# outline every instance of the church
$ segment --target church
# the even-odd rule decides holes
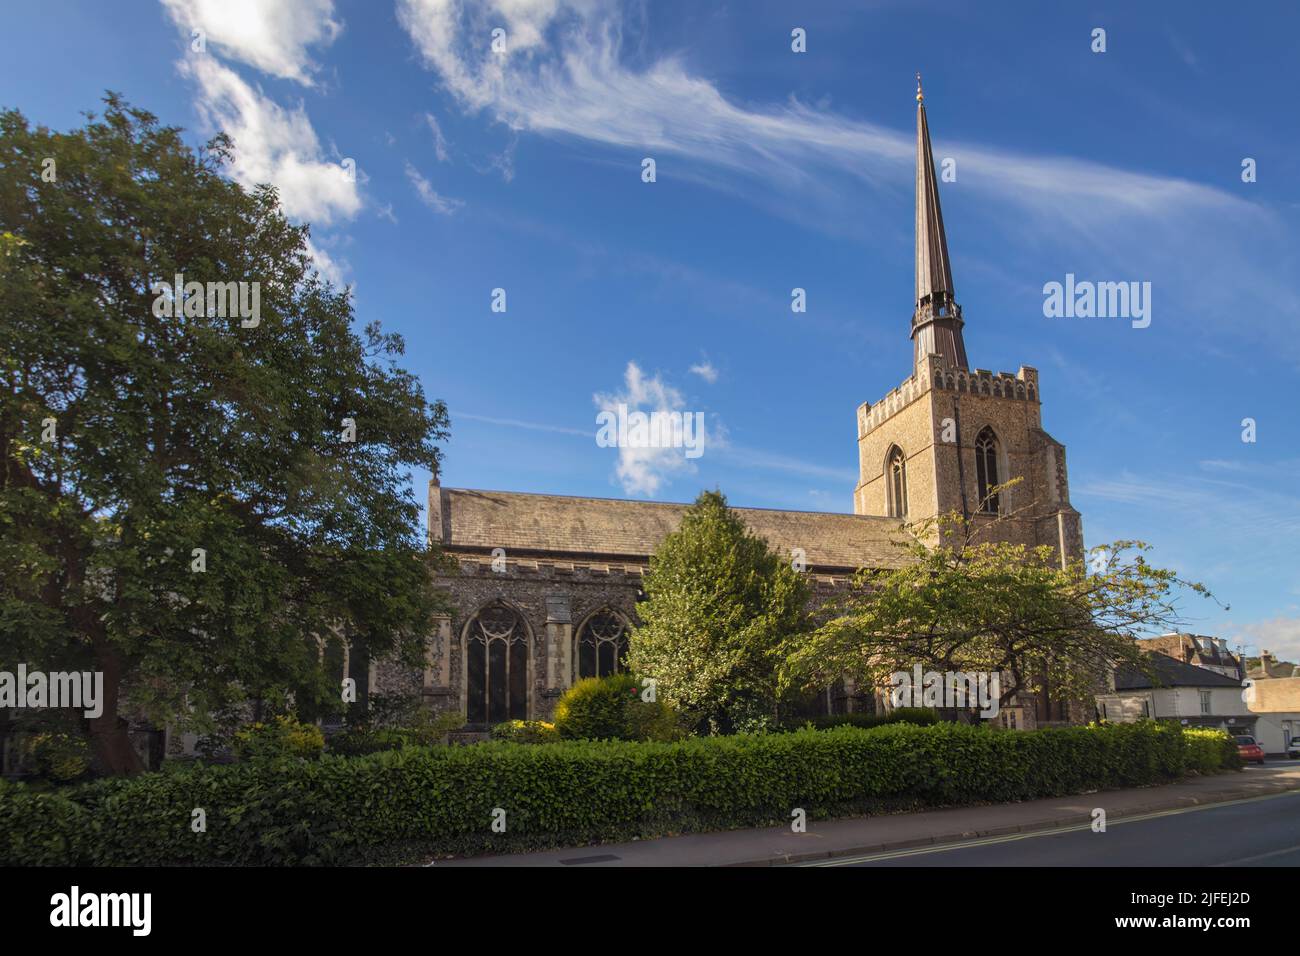
[[[913,364],[906,378],[875,403],[865,402],[855,410],[860,471],[851,514],[733,508],[749,527],[783,554],[801,554],[817,601],[846,586],[858,569],[893,567],[906,556],[892,543],[902,537],[902,524],[956,511],[979,523],[1004,516],[996,531],[1001,540],[1055,549],[1062,562],[1083,557],[1081,517],[1069,502],[1065,448],[1042,428],[1042,397],[1037,369],[1022,365],[1015,373],[970,369],[963,337],[964,313],[956,300],[923,95],[918,84],[915,189],[915,302],[910,324]],[[450,595],[452,607],[428,641],[422,676],[368,667],[368,690],[419,690],[432,709],[463,713],[470,731],[510,719],[547,719],[557,698],[576,680],[619,670],[651,553],[682,519],[684,504],[441,487],[435,475],[428,496],[428,536],[459,568],[436,582]],[[1068,716],[1059,702],[1028,701],[1024,707],[1005,708],[1000,718],[1006,726],[1033,726]],[[847,679],[826,691],[820,712],[834,714],[873,707],[875,691],[860,692]],[[990,488],[1019,477],[1014,488],[993,495]]]

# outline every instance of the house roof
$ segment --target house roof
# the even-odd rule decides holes
[[[1241,667],[1239,658],[1226,648],[1226,641],[1208,636],[1182,633],[1171,633],[1156,637],[1142,639],[1141,644],[1144,650],[1154,650],[1184,662],[1203,667],[1225,667],[1240,671]]]
[[[1211,670],[1182,662],[1159,652],[1146,652],[1145,656],[1153,665],[1155,679],[1133,667],[1123,665],[1115,670],[1115,690],[1149,689],[1155,687],[1241,687],[1241,682]]]
[[[430,528],[446,550],[502,549],[518,553],[647,560],[664,537],[678,527],[688,504],[434,487],[430,491],[430,521],[440,520],[440,528]],[[835,513],[733,508],[751,530],[785,553],[803,548],[809,568],[826,569],[892,568],[907,564],[907,554],[893,543],[906,540],[898,519]]]

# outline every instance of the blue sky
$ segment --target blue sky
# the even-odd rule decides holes
[[[955,158],[957,178],[940,186],[971,365],[995,370],[1040,369],[1046,429],[1067,445],[1073,496],[1089,545],[1135,537],[1156,545],[1153,560],[1209,585],[1231,609],[1188,601],[1189,627],[1300,659],[1300,428],[1296,421],[1300,363],[1300,131],[1294,119],[1300,68],[1278,43],[1300,27],[1293,5],[1268,3],[1229,13],[1212,3],[822,3],[620,3],[613,0],[402,0],[383,2],[168,0],[125,4],[51,2],[6,8],[0,39],[0,103],[54,128],[71,127],[110,87],[201,141],[219,127],[235,136],[240,180],[275,182],[291,215],[309,223],[321,271],[354,287],[358,314],[405,335],[408,365],[453,412],[444,484],[549,493],[687,500],[716,485],[737,505],[848,512],[856,476],[855,409],[901,383],[911,363],[914,72],[922,71],[936,158]],[[704,412],[708,436],[703,456],[625,453],[594,443],[599,402]],[[1044,318],[1042,285],[1069,274],[1097,281],[1150,281],[1152,325],[1141,330],[1124,319]],[[791,313],[792,288],[807,289],[808,312]],[[507,312],[490,311],[492,289],[506,289]],[[793,28],[806,29],[807,53],[791,52]],[[643,158],[655,158],[657,182],[642,183]],[[1257,182],[1242,182],[1244,158],[1256,160]],[[1246,417],[1256,419],[1257,441],[1241,441]],[[1093,53],[1093,29],[1106,30],[1106,52]],[[505,54],[490,49],[496,27],[505,30]]]

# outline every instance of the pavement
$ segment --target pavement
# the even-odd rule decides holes
[[[793,833],[789,826],[717,832],[518,854],[437,860],[435,866],[757,866],[811,863],[990,838],[1091,825],[1095,808],[1104,809],[1108,826],[1124,819],[1300,790],[1300,762],[1281,760],[1248,767],[1242,771],[1206,776],[1161,786],[1109,791],[1016,803],[945,809],[911,813],[808,822],[805,833]]]
[[[1300,789],[1230,801],[1109,819],[1105,830],[1095,830],[1087,823],[1047,830],[1040,830],[861,855],[837,856],[794,865],[806,867],[898,868],[933,867],[1171,867],[1181,871],[1206,867],[1300,867]]]

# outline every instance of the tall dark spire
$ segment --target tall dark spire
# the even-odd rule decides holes
[[[968,369],[962,333],[961,311],[955,300],[947,245],[940,204],[922,88],[918,72],[917,101],[916,216],[916,243],[915,262],[916,308],[912,321],[915,363],[919,365],[924,356],[931,353],[939,353],[951,367]]]

